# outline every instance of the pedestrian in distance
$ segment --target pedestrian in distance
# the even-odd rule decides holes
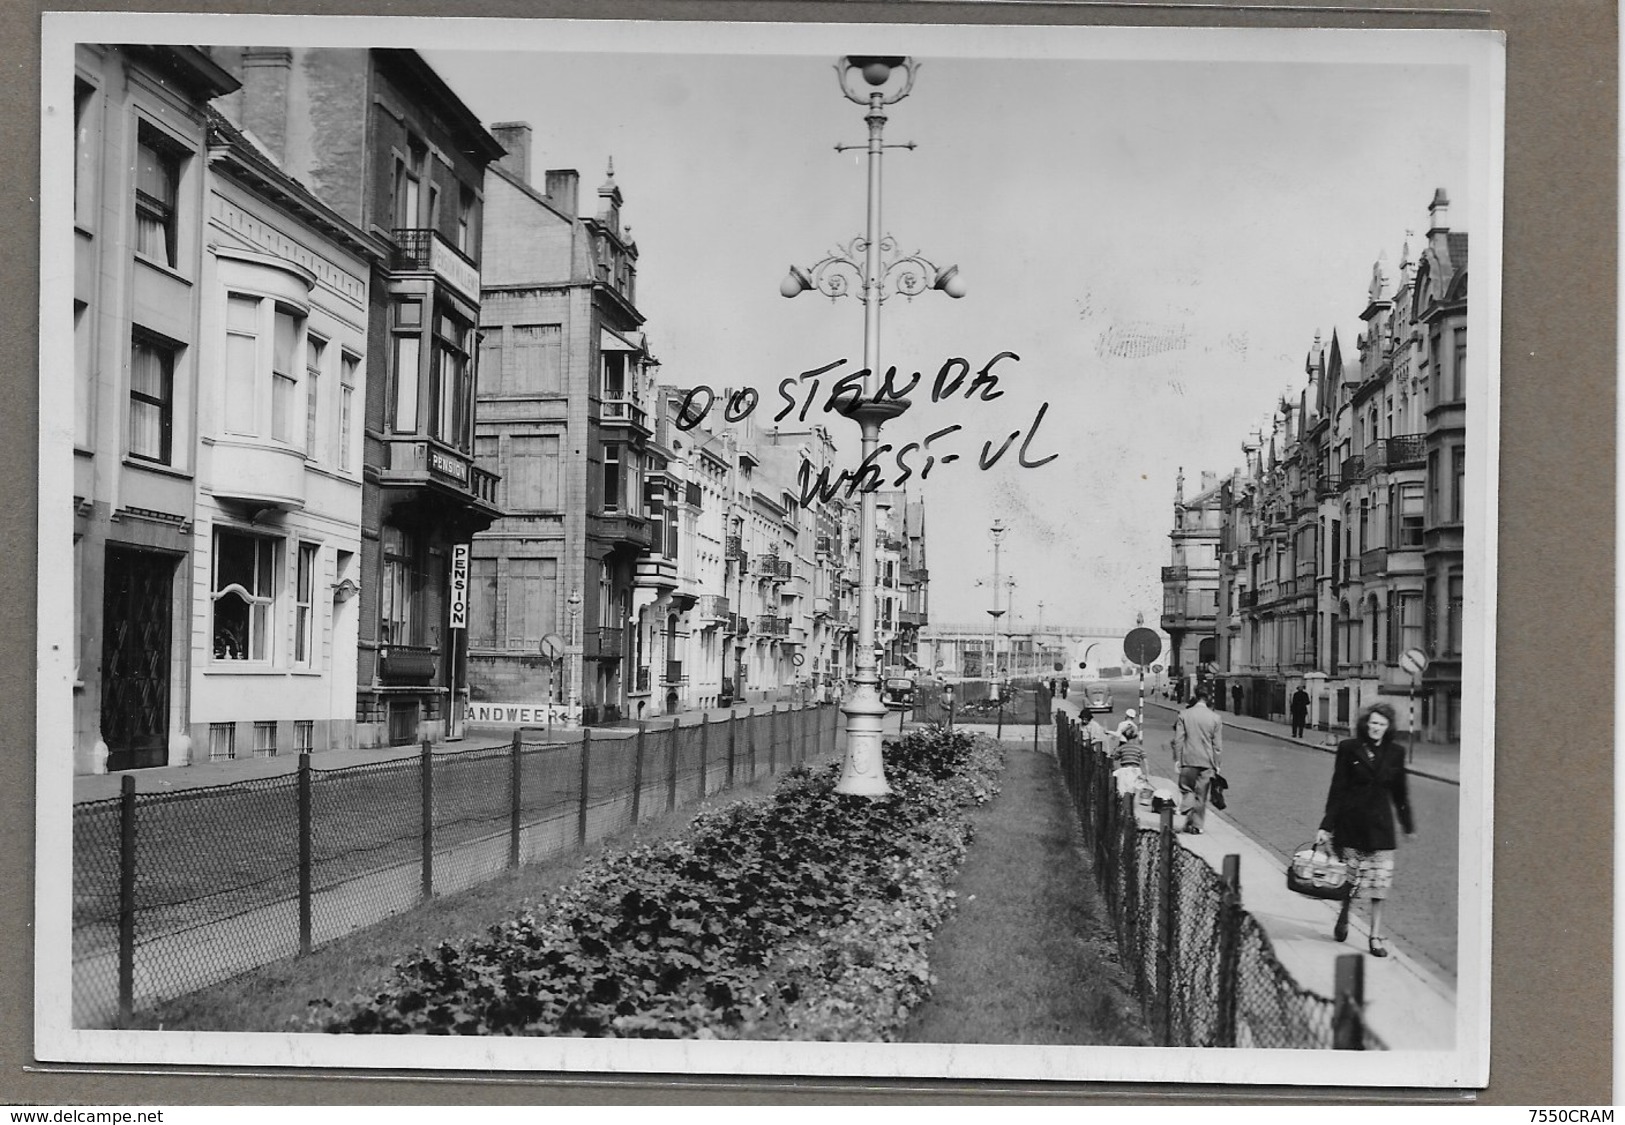
[[[1303,737],[1310,704],[1309,696],[1301,685],[1295,691],[1290,702],[1290,712],[1293,737]]]
[[[1395,820],[1407,836],[1414,834],[1414,822],[1409,800],[1404,748],[1394,739],[1395,711],[1380,701],[1361,710],[1353,737],[1339,742],[1317,844],[1330,844],[1352,869],[1354,877],[1351,894],[1342,903],[1332,936],[1338,941],[1346,941],[1353,900],[1362,896],[1370,902],[1369,951],[1376,958],[1390,955],[1381,931],[1383,907],[1392,885],[1397,841]]]
[[[1242,686],[1238,683],[1232,685],[1231,692],[1233,706],[1232,711],[1237,715],[1241,715],[1243,710],[1243,702],[1244,694]]]
[[[1181,795],[1181,810],[1185,816],[1183,831],[1189,834],[1200,834],[1203,830],[1212,780],[1219,770],[1222,753],[1222,720],[1208,705],[1207,688],[1198,687],[1192,695],[1190,702],[1175,720],[1172,745]]]

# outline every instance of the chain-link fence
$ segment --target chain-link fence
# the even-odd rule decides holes
[[[1301,988],[1281,964],[1263,927],[1240,906],[1239,857],[1229,856],[1218,872],[1205,859],[1175,844],[1172,806],[1158,809],[1158,828],[1142,826],[1133,795],[1117,793],[1110,758],[1100,744],[1089,742],[1080,724],[1056,713],[1057,752],[1065,784],[1078,811],[1085,841],[1093,857],[1097,882],[1110,911],[1122,955],[1149,1022],[1164,1046],[1387,1049],[1363,1022],[1363,998],[1357,973],[1340,976],[1335,1000]]]
[[[559,856],[703,797],[771,776],[838,746],[840,713],[833,704],[794,709],[768,704],[716,722],[641,724],[635,732],[583,730],[566,741],[544,741],[536,730],[518,730],[508,744],[436,754],[427,743],[416,757],[331,769],[317,768],[306,754],[293,775],[139,796],[128,774],[121,797],[77,805],[74,814],[73,1021],[78,1027],[128,1026],[135,1011],[308,950],[440,895],[467,889],[519,865]]]

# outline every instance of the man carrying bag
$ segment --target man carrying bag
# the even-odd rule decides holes
[[[1172,745],[1181,793],[1181,810],[1185,813],[1184,833],[1200,834],[1203,828],[1210,790],[1219,770],[1222,751],[1222,721],[1207,705],[1207,688],[1196,689],[1188,706],[1175,720]]]

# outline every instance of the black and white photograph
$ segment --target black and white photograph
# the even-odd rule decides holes
[[[1231,29],[46,13],[43,24],[35,1047],[60,1063],[1477,1089],[1488,1081],[1505,40],[1484,30]]]

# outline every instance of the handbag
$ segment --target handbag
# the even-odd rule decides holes
[[[1309,897],[1338,900],[1348,898],[1353,890],[1353,873],[1347,863],[1335,854],[1329,845],[1308,843],[1296,850],[1286,870],[1286,883],[1289,890]]]
[[[1226,791],[1229,784],[1222,774],[1215,772],[1209,787],[1209,802],[1214,809],[1222,810],[1226,809]]]

